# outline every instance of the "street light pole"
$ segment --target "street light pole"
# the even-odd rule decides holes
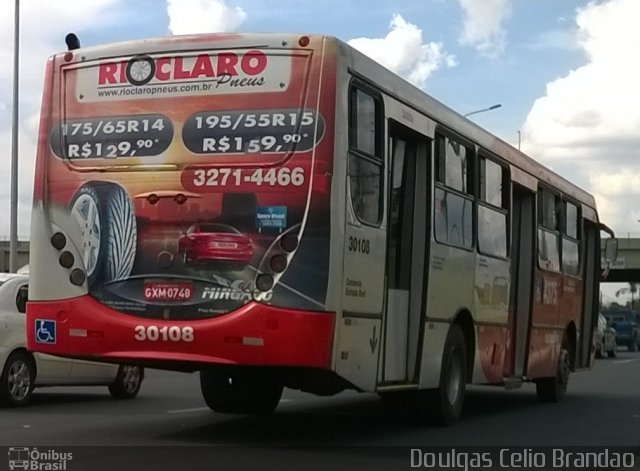
[[[18,203],[17,198],[18,170],[19,104],[19,88],[18,84],[19,78],[19,0],[15,0],[14,25],[14,48],[13,93],[12,136],[11,173],[10,225],[10,251],[9,270],[12,274],[17,272],[17,209]]]
[[[494,110],[503,106],[500,104],[495,104],[491,106],[486,108],[473,111],[463,115],[465,118],[474,114],[476,114],[488,111]]]

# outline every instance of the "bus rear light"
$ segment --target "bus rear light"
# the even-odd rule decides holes
[[[154,193],[147,195],[147,200],[149,204],[154,205],[159,201],[159,196]]]
[[[54,248],[58,250],[62,250],[66,245],[66,239],[65,235],[60,232],[55,232],[51,238],[51,243]]]
[[[300,37],[298,42],[301,47],[305,47],[309,45],[310,41],[310,38],[307,36],[303,36],[301,37]]]
[[[264,346],[264,339],[259,337],[246,337],[246,336],[242,338],[242,344],[248,346],[258,346],[260,347]]]
[[[71,273],[69,279],[71,283],[77,286],[82,286],[86,280],[86,276],[84,272],[80,269],[76,268]]]
[[[278,254],[273,256],[270,260],[269,265],[271,269],[274,273],[283,273],[287,266],[287,257],[282,254]]]
[[[181,194],[177,194],[174,198],[175,202],[179,205],[183,205],[187,200],[187,197],[183,194],[179,193]]]
[[[290,233],[283,236],[280,241],[280,245],[281,249],[288,253],[292,252],[297,248],[298,244],[298,238],[296,234]]]
[[[259,337],[252,337],[224,336],[224,343],[236,344],[240,344],[248,346],[264,346],[264,339]]]
[[[65,268],[71,268],[75,262],[75,258],[71,252],[65,251],[60,255],[59,260],[60,265],[64,267]]]
[[[269,291],[273,286],[274,280],[272,275],[268,274],[261,274],[257,277],[256,282],[256,286],[258,290],[263,291]]]

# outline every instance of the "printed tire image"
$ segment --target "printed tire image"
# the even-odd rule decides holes
[[[0,379],[0,405],[17,407],[26,405],[29,401],[35,385],[35,379],[36,375],[35,366],[32,358],[28,353],[18,351],[11,354],[5,364]]]
[[[81,187],[74,197],[70,206],[70,211],[80,227],[83,245],[81,249],[88,281],[90,287],[99,282],[106,283],[127,278],[130,274],[134,264],[137,244],[137,225],[133,206],[125,190],[117,184],[106,182],[90,182]]]
[[[155,74],[156,69],[155,64],[152,58],[146,55],[141,55],[132,58],[127,64],[125,71],[127,80],[132,84],[138,86],[144,85],[152,80]]]
[[[109,391],[112,396],[117,399],[134,399],[139,393],[144,376],[144,369],[140,367],[132,365],[120,365],[116,378],[113,383],[108,386]]]
[[[236,373],[228,374],[212,370],[201,370],[200,375],[201,391],[206,404],[214,411],[222,413],[257,414],[269,414],[275,410],[280,400],[283,390],[283,386],[267,374],[261,372],[247,373]]]

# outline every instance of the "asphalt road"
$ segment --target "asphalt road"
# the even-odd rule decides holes
[[[620,350],[616,359],[596,360],[594,370],[572,374],[566,399],[560,404],[542,404],[537,401],[534,386],[528,384],[514,391],[495,387],[470,387],[461,421],[448,429],[421,425],[406,416],[384,409],[376,395],[347,392],[326,399],[287,389],[275,415],[260,417],[216,414],[208,409],[200,395],[198,375],[149,370],[138,399],[121,401],[111,399],[105,387],[54,388],[36,390],[30,406],[20,409],[0,409],[0,447],[38,447],[42,450],[84,446],[76,450],[76,461],[69,463],[68,470],[93,469],[183,469],[200,469],[193,464],[208,465],[202,469],[220,470],[235,469],[327,469],[323,460],[331,457],[331,469],[412,469],[409,457],[410,447],[508,447],[525,451],[530,447],[626,447],[640,449],[640,354]],[[213,450],[209,445],[216,445],[215,467],[200,453]],[[206,448],[173,448],[205,444]],[[244,463],[250,456],[258,462]],[[0,470],[5,461],[0,456]]]

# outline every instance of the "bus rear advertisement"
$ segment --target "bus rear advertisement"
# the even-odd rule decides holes
[[[274,411],[285,386],[328,395],[347,388],[378,392],[384,399],[408,396],[418,411],[426,410],[441,423],[451,423],[461,414],[466,383],[515,385],[535,380],[541,399],[557,401],[563,397],[570,371],[591,365],[600,261],[598,252],[601,228],[593,197],[443,105],[337,39],[324,36],[269,34],[222,34],[164,38],[69,50],[53,56],[47,63],[35,176],[27,331],[29,349],[51,354],[188,371],[200,371],[203,397],[215,411],[253,413]],[[55,336],[36,337],[36,323],[53,322]]]

